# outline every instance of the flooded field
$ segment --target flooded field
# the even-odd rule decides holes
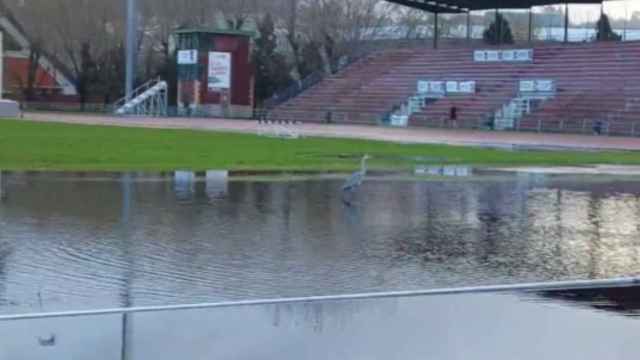
[[[339,176],[253,177],[243,173],[239,178],[221,170],[204,173],[181,172],[161,174],[23,173],[2,172],[0,212],[0,313],[15,313],[206,302],[211,301],[321,295],[553,280],[603,278],[640,275],[640,182],[634,177],[477,172],[470,169],[443,169],[423,168],[416,171],[417,176],[375,175],[368,178],[356,194],[353,207],[342,204],[340,189],[343,179]]]

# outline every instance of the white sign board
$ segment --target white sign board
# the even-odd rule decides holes
[[[459,88],[458,83],[457,81],[447,81],[446,84],[446,91],[449,93],[455,93],[459,92]]]
[[[208,89],[211,90],[230,89],[231,85],[231,53],[223,52],[209,52],[208,77]]]
[[[522,80],[519,84],[519,92],[530,92],[547,93],[555,91],[555,84],[553,80]]]
[[[511,50],[504,50],[500,51],[496,50],[476,50],[473,54],[475,62],[529,62],[533,60],[533,49],[513,49]]]
[[[180,65],[190,65],[197,64],[198,60],[198,51],[196,50],[179,50],[177,54],[177,63]]]
[[[515,50],[515,57],[514,61],[519,61],[523,62],[532,61],[533,59],[533,50],[522,49],[520,50]]]
[[[464,93],[475,93],[475,89],[476,85],[475,81],[465,81],[459,83],[459,92]]]
[[[519,90],[522,92],[530,92],[535,91],[535,81],[531,80],[522,80],[524,81],[520,81],[520,83]]]
[[[501,56],[502,61],[511,62],[513,62],[515,59],[515,54],[514,50],[504,50],[506,51],[502,51]]]
[[[554,89],[553,81],[551,80],[538,80],[536,83],[536,91],[541,92],[552,92]]]
[[[430,83],[429,81],[419,80],[418,83],[417,89],[418,93],[422,94],[427,93],[430,91]]]
[[[500,59],[499,52],[497,51],[491,50],[486,52],[486,60],[489,62],[495,62],[500,61]]]
[[[475,50],[477,51],[474,51],[474,61],[479,62],[485,62],[486,60],[486,51],[479,50]]]
[[[444,93],[445,91],[444,87],[444,83],[441,81],[431,81],[430,84],[430,92],[435,93]]]

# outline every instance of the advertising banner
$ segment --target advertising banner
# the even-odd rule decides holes
[[[196,50],[179,50],[177,54],[177,63],[180,65],[190,65],[197,64],[198,56],[198,51]]]
[[[230,89],[231,85],[231,53],[223,52],[209,52],[208,77],[208,90],[215,90]]]
[[[429,81],[419,80],[418,83],[417,88],[417,92],[421,94],[428,93],[430,90],[430,83]]]
[[[459,91],[462,93],[475,93],[476,84],[475,81],[463,81],[465,82],[460,82],[459,87]]]

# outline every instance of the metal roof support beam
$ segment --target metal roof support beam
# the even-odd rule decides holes
[[[533,39],[533,13],[532,8],[529,8],[529,11],[528,16],[529,14],[528,21],[528,42],[531,43],[532,43]]]
[[[565,10],[564,29],[564,42],[567,43],[569,42],[569,23],[570,19],[569,12],[569,6],[568,2],[565,2]]]
[[[435,12],[434,15],[434,21],[433,40],[433,48],[436,49],[438,48],[439,27],[438,18],[439,18],[438,13],[439,12]]]
[[[471,24],[471,12],[469,11],[467,11],[466,22],[466,32],[467,42],[471,42],[472,29]]]
[[[539,6],[561,4],[567,1],[578,4],[599,4],[606,0],[436,0],[386,0],[386,1],[395,3],[431,12],[448,13],[462,13],[471,10],[488,10],[497,8],[506,9],[527,9],[535,6]]]
[[[495,9],[494,23],[495,29],[494,33],[495,38],[495,42],[497,45],[501,45],[502,37],[502,25],[499,21],[500,13],[498,8]]]
[[[431,1],[403,0],[388,0],[386,1],[398,4],[434,13],[438,12],[441,13],[460,13],[464,12],[464,9],[460,7],[456,1],[447,0],[447,2]]]
[[[600,13],[600,18],[598,23],[599,25],[599,33],[600,37],[602,37],[604,33],[604,23],[605,22],[601,21],[603,17],[605,14],[604,8],[604,4],[605,3],[601,4]]]

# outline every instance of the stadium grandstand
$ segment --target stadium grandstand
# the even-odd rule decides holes
[[[334,74],[325,76],[304,86],[296,85],[299,92],[289,92],[281,98],[275,97],[268,117],[273,120],[303,120],[317,122],[370,124],[375,125],[477,128],[509,130],[610,134],[640,136],[640,41],[611,41],[569,42],[569,6],[564,2],[558,4],[558,0],[442,0],[436,1],[388,0],[394,3],[434,13],[433,42],[421,47],[378,49],[360,57]],[[438,14],[468,14],[477,10],[494,11],[497,24],[501,9],[529,9],[529,40],[523,43],[500,43],[500,35],[490,44],[472,39],[469,30],[468,41],[442,41],[438,35]],[[565,5],[564,42],[543,42],[534,40],[531,33],[532,6]],[[603,0],[572,0],[571,4],[602,4]]]

